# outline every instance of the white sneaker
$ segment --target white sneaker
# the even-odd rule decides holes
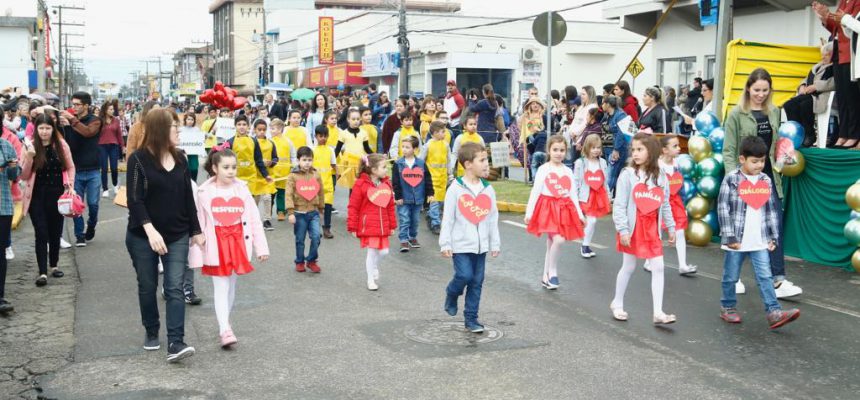
[[[775,290],[777,297],[781,299],[796,296],[802,294],[802,289],[791,282],[787,280],[783,280],[779,287],[776,287]]]
[[[110,194],[109,190],[104,190],[102,194],[102,198],[107,198],[111,195]]]
[[[693,274],[697,273],[697,266],[693,265],[688,265],[684,266],[680,266],[679,269],[679,273],[682,275],[686,275]]]
[[[15,255],[12,248],[11,247],[7,247],[5,252],[5,256],[6,260],[13,260],[15,257]]]
[[[368,290],[373,291],[374,291],[378,290],[378,286],[376,282],[372,279],[371,279],[367,281],[367,286]]]
[[[646,260],[643,265],[643,269],[648,272],[651,272],[652,270],[651,268],[648,260]]]
[[[60,241],[60,248],[63,249],[67,249],[72,247],[72,245],[63,238],[61,236]]]
[[[744,285],[742,281],[739,280],[736,284],[736,294],[745,294],[746,290]]]
[[[113,192],[113,196],[116,196],[118,192],[119,186],[114,186],[112,190]]]

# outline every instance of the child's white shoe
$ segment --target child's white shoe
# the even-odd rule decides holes
[[[367,286],[368,290],[373,291],[374,291],[378,290],[378,286],[374,279],[369,279],[367,282]]]

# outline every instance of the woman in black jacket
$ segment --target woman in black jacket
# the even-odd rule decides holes
[[[651,133],[664,133],[671,132],[671,125],[670,116],[663,103],[661,90],[656,87],[650,87],[645,90],[643,98],[643,104],[646,108],[639,120],[640,132]]]

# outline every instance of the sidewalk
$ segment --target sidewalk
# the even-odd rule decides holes
[[[38,399],[41,393],[41,378],[46,374],[54,372],[71,362],[75,340],[73,331],[77,291],[80,283],[74,259],[74,249],[61,250],[59,266],[66,276],[60,278],[49,278],[48,286],[35,287],[38,270],[35,262],[33,226],[27,219],[12,233],[15,258],[9,262],[6,284],[6,296],[15,307],[15,311],[6,316],[0,316],[0,390],[0,399]],[[71,220],[66,219],[66,229],[71,229]]]

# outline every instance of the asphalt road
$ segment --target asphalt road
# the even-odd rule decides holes
[[[134,273],[124,246],[125,212],[104,200],[96,240],[84,249],[76,249],[81,285],[76,307],[75,361],[43,382],[47,397],[66,399],[235,399],[256,398],[325,399],[449,399],[472,398],[536,399],[604,398],[717,399],[742,398],[855,398],[860,390],[860,281],[855,273],[789,261],[789,278],[806,292],[785,305],[801,307],[801,319],[779,331],[769,331],[748,263],[741,274],[749,290],[738,302],[745,323],[728,326],[718,318],[722,256],[717,246],[689,250],[689,258],[702,272],[688,279],[677,274],[674,250],[667,248],[666,312],[678,315],[678,324],[656,328],[651,322],[650,277],[638,268],[624,301],[631,321],[615,322],[608,311],[621,258],[614,250],[614,232],[608,217],[599,222],[594,246],[599,257],[583,261],[576,243],[565,245],[559,270],[561,289],[550,292],[539,286],[546,240],[528,235],[521,226],[521,215],[501,215],[502,255],[488,262],[480,318],[492,330],[479,337],[461,331],[462,316],[449,317],[442,310],[444,288],[452,274],[451,262],[439,256],[435,238],[422,223],[419,239],[426,247],[406,254],[394,253],[382,262],[379,292],[367,291],[363,251],[345,231],[346,190],[337,190],[336,205],[342,212],[334,217],[335,240],[323,240],[320,275],[293,271],[294,247],[292,229],[287,222],[276,222],[276,231],[267,233],[273,260],[257,266],[257,271],[239,279],[232,325],[240,343],[234,351],[220,350],[209,279],[198,275],[197,287],[204,304],[187,310],[186,342],[197,348],[197,355],[179,365],[167,365],[165,351],[143,352]]]

